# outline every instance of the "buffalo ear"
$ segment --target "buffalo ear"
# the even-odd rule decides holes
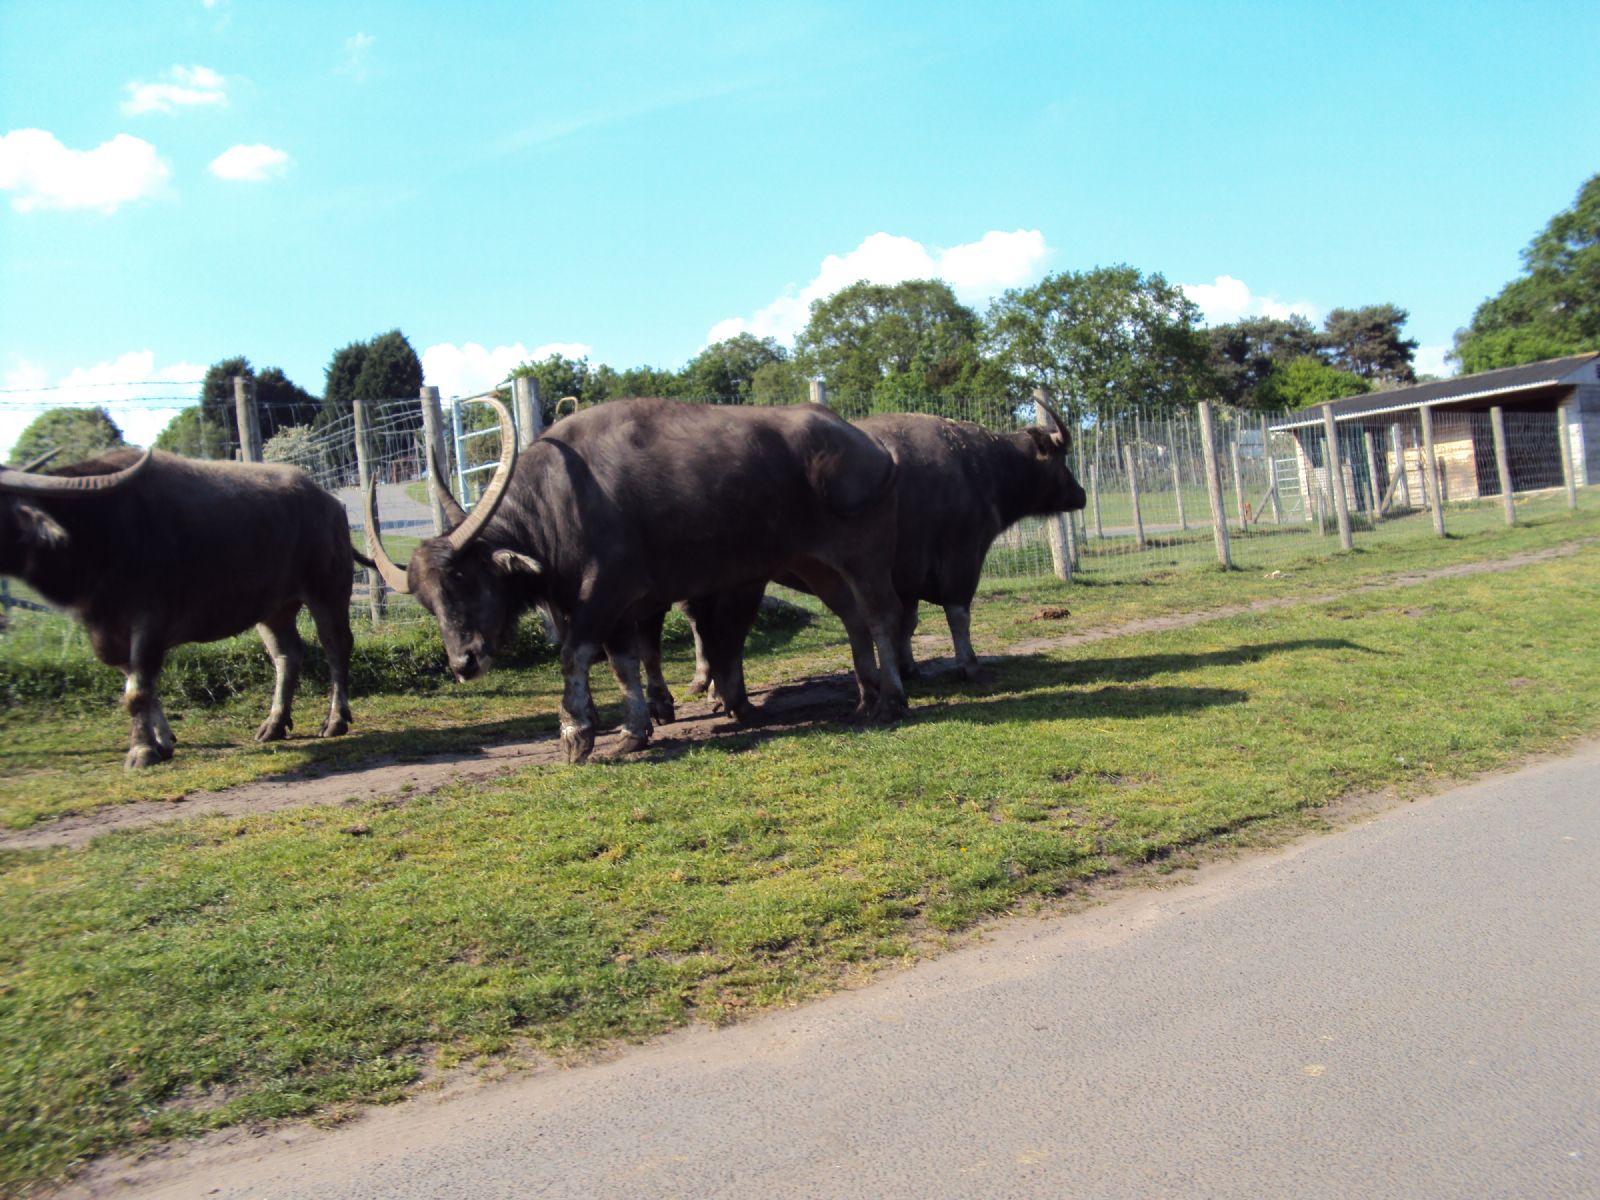
[[[26,504],[19,504],[16,510],[21,522],[24,540],[31,542],[40,548],[58,548],[67,544],[70,535],[48,513]]]
[[[506,575],[521,573],[540,575],[543,569],[540,563],[532,557],[507,549],[495,549],[491,555],[491,562],[499,573]]]

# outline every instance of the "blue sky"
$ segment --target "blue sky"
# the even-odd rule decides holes
[[[134,440],[148,440],[178,403],[128,397],[186,395],[207,364],[240,353],[318,393],[336,348],[398,326],[447,396],[495,383],[520,358],[558,348],[619,366],[679,367],[718,335],[744,328],[788,339],[813,299],[863,276],[888,281],[938,272],[981,312],[993,294],[1058,271],[1124,262],[1187,286],[1211,318],[1391,302],[1406,308],[1429,370],[1478,303],[1518,273],[1520,249],[1600,166],[1600,107],[1588,93],[1600,5],[1588,2],[1269,4],[672,4],[356,3],[177,0],[93,4],[0,0],[0,454],[42,403],[104,400]]]

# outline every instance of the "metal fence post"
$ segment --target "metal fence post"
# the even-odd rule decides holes
[[[1419,410],[1423,447],[1423,466],[1424,484],[1432,510],[1434,528],[1437,536],[1442,538],[1446,536],[1441,487],[1437,460],[1435,454],[1433,429],[1430,409],[1424,405]]]
[[[1577,494],[1569,422],[1570,406],[1565,404],[1557,409],[1558,439],[1563,478],[1569,510],[1577,510]]]
[[[369,453],[367,443],[367,418],[364,399],[356,398],[353,402],[355,450],[357,462],[359,490],[362,496],[366,495],[370,480]],[[383,612],[383,582],[376,571],[367,568],[369,616],[373,624],[378,624]],[[370,538],[377,540],[379,530],[367,530]]]
[[[1343,476],[1343,458],[1338,438],[1335,419],[1330,404],[1323,406],[1324,427],[1327,441],[1327,452],[1325,456],[1338,524],[1341,548],[1346,551],[1353,550],[1353,535]]]
[[[1515,526],[1515,500],[1507,446],[1503,407],[1492,406],[1490,412],[1493,442],[1498,480],[1501,490],[1505,521],[1508,526]]]
[[[425,467],[431,476],[435,469],[447,473],[449,460],[444,449],[441,426],[442,422],[438,387],[425,386],[421,388],[420,401],[423,424]],[[447,528],[447,519],[443,506],[434,489],[429,488],[429,502],[436,536],[444,534]],[[444,479],[438,479],[439,484],[444,487]]]
[[[451,418],[457,487],[455,493],[458,503],[464,507],[470,507],[471,499],[467,492],[466,463],[463,442],[464,433],[461,412],[462,408],[460,399],[452,399],[452,409]]]
[[[239,437],[240,457],[246,461],[258,463],[263,461],[261,433],[253,399],[253,382],[242,376],[234,376],[232,380]]]
[[[1214,440],[1212,409],[1209,401],[1201,400],[1198,407],[1202,447],[1205,463],[1206,481],[1216,549],[1219,561],[1224,568],[1232,568],[1228,531],[1226,523],[1221,480]]]

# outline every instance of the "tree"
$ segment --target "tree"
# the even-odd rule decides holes
[[[795,359],[804,375],[823,379],[833,403],[844,415],[857,415],[870,406],[873,393],[886,377],[909,376],[911,389],[921,395],[950,394],[977,371],[981,325],[975,313],[957,300],[948,285],[939,280],[915,280],[893,285],[858,282],[825,299],[813,302],[809,322],[797,338]]]
[[[1332,367],[1316,355],[1304,355],[1273,367],[1268,377],[1257,391],[1259,407],[1269,411],[1287,411],[1309,407],[1352,396],[1365,394],[1373,390],[1373,384],[1360,376]]]
[[[1324,320],[1323,340],[1326,357],[1333,367],[1381,384],[1410,384],[1416,382],[1412,361],[1418,342],[1401,337],[1400,328],[1408,318],[1408,312],[1391,304],[1377,304],[1356,309],[1336,308]]]
[[[1524,273],[1478,307],[1468,328],[1457,332],[1453,355],[1463,370],[1470,373],[1600,349],[1600,175],[1594,175],[1581,188],[1572,206],[1556,215],[1522,252]]]
[[[1267,408],[1259,392],[1274,370],[1297,358],[1315,354],[1320,346],[1319,336],[1309,321],[1296,314],[1285,320],[1268,317],[1255,317],[1208,328],[1205,333],[1208,346],[1208,364],[1213,374],[1220,398],[1226,403],[1243,408]]]
[[[318,398],[290,380],[281,368],[269,367],[256,375],[254,387],[255,401],[260,429],[263,439],[270,439],[286,429],[311,425],[318,415],[321,403]]]
[[[1124,265],[1052,274],[1031,289],[1007,291],[989,308],[987,345],[1002,367],[1031,386],[1048,385],[1070,414],[1112,417],[1140,410],[1169,409],[1191,402],[1215,390],[1207,364],[1207,341],[1198,331],[1199,309],[1182,292],[1157,273],[1146,276]]]
[[[557,353],[537,362],[524,363],[511,372],[512,377],[530,377],[538,381],[544,423],[547,428],[555,419],[557,406],[564,397],[572,397],[579,403],[587,404],[601,401],[609,397],[608,385],[616,376],[606,368],[592,369],[587,358],[571,359]],[[492,424],[492,415],[486,419]]]
[[[263,448],[263,461],[270,463],[280,463],[300,466],[309,471],[316,472],[324,466],[321,444],[312,429],[305,425],[287,426],[265,441]]]
[[[636,397],[672,397],[682,393],[682,384],[680,375],[670,371],[646,366],[632,368],[619,372],[604,363],[592,370],[585,389],[592,395],[602,395],[609,399]]]
[[[214,457],[226,457],[229,448],[239,444],[234,378],[242,377],[249,381],[255,405],[258,426],[263,439],[269,439],[281,429],[314,421],[319,413],[320,401],[288,378],[281,368],[269,367],[258,374],[245,356],[235,356],[219,361],[208,368],[201,386],[200,406],[210,427],[222,430]]]
[[[194,458],[215,459],[227,458],[230,447],[228,429],[216,424],[207,417],[202,406],[196,405],[180,411],[154,440],[153,448]]]
[[[51,450],[60,451],[51,462],[51,467],[63,466],[93,457],[107,450],[127,444],[121,431],[104,407],[89,408],[54,408],[41,413],[22,432],[12,449],[9,461],[12,466],[22,465]]]
[[[792,358],[781,361],[770,362],[758,368],[751,377],[749,403],[767,405],[779,405],[804,402],[809,397],[809,385],[796,362]]]
[[[684,367],[678,378],[678,393],[694,400],[709,400],[725,404],[741,404],[749,401],[755,376],[764,366],[787,361],[789,353],[772,338],[760,338],[748,333],[742,333],[706,347]]]
[[[423,379],[422,365],[414,349],[402,332],[396,329],[372,338],[368,343],[351,391],[351,397],[378,404],[399,401],[420,413],[418,402]]]

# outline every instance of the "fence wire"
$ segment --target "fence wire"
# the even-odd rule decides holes
[[[1212,415],[1221,510],[1233,566],[1266,571],[1340,548],[1339,493],[1352,535],[1389,541],[1437,535],[1431,510],[1435,489],[1452,528],[1486,526],[1502,519],[1506,482],[1520,505],[1563,489],[1559,421],[1553,412],[1505,412],[1499,441],[1489,412],[1432,413],[1433,460],[1430,471],[1417,412],[1337,424],[1339,470],[1331,470],[1324,424],[1312,413],[1263,414],[1218,408]],[[1182,570],[1217,568],[1219,557],[1200,422],[1194,410],[1083,420],[1073,432],[1070,462],[1089,499],[1079,514],[1026,518],[997,537],[985,563],[982,587],[995,592],[1071,578],[1085,582],[1149,582]],[[376,483],[384,542],[398,561],[436,531],[428,489],[421,403],[406,398],[369,406],[367,466]],[[284,430],[265,444],[264,458],[301,467],[344,503],[356,546],[366,544],[353,414],[328,424]],[[73,621],[43,608],[26,588],[12,581],[0,591],[0,655],[82,653],[86,643]],[[494,422],[488,409],[455,400],[443,410],[441,474],[469,508],[488,475],[474,470],[498,458],[498,439],[475,434]],[[420,607],[403,597],[384,597],[381,583],[358,566],[352,605],[358,626],[406,625],[429,619]],[[1036,421],[1032,404],[942,400],[920,404],[923,411],[1009,433]]]

